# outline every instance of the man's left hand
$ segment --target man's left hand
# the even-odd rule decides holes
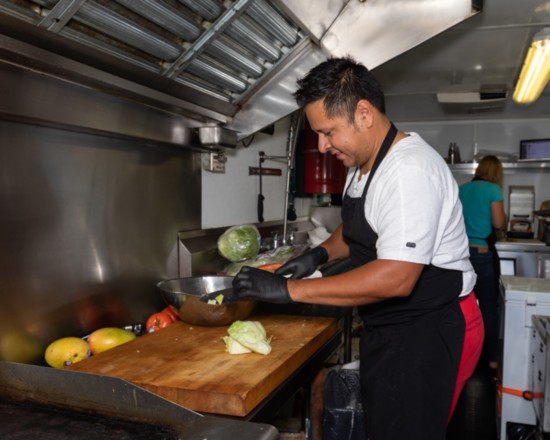
[[[282,304],[292,302],[291,298],[288,291],[287,284],[288,280],[284,277],[267,271],[245,266],[241,270],[235,277],[233,281],[234,295],[237,299],[248,300],[255,300]]]

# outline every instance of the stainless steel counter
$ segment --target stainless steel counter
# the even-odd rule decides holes
[[[115,377],[10,362],[0,361],[0,403],[12,405],[19,404],[25,405],[27,410],[17,421],[6,419],[6,414],[2,414],[4,423],[0,425],[0,438],[37,438],[38,434],[43,440],[58,439],[121,438],[122,432],[118,424],[112,427],[114,421],[128,423],[141,423],[144,427],[149,426],[166,429],[166,438],[174,437],[182,440],[232,438],[243,440],[275,440],[279,438],[278,429],[268,424],[200,414],[185,408],[131,383]],[[56,416],[49,425],[36,428],[35,415],[46,410],[57,410]],[[92,423],[81,423],[87,420],[86,416],[96,416],[93,420],[94,432],[80,430],[81,426],[89,427]],[[14,431],[18,433],[19,437],[14,436]],[[118,432],[118,437],[111,435]]]
[[[536,239],[531,239],[507,238],[497,242],[496,245],[498,251],[510,251],[533,252],[550,252],[550,246],[548,246],[543,242]]]
[[[545,245],[543,241],[532,239],[508,239],[497,242],[496,246],[501,262],[502,273],[505,275],[515,275],[519,277],[542,278],[550,278],[550,246]]]

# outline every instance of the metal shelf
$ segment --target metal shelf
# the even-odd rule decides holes
[[[503,168],[505,173],[513,172],[518,171],[525,171],[542,172],[546,172],[550,171],[550,161],[535,161],[531,162],[507,162],[503,163]],[[477,167],[478,163],[461,163],[459,164],[449,164],[450,169],[454,172],[457,172],[467,174],[473,174]]]

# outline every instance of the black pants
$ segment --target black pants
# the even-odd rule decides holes
[[[442,310],[430,313],[411,323],[388,326],[366,328],[361,337],[360,373],[365,421],[369,440],[444,440],[447,420],[450,409],[461,354],[465,328],[464,318],[457,302]]]
[[[478,299],[485,327],[485,346],[487,357],[489,362],[496,362],[497,360],[499,342],[498,338],[499,326],[498,295],[499,297],[499,275],[495,269],[494,253],[490,252],[483,253],[479,253],[476,248],[470,247],[470,260],[473,266],[477,276],[477,280],[474,289],[475,294]]]

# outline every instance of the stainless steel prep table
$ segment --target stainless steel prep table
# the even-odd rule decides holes
[[[496,247],[500,257],[504,275],[512,275],[520,277],[539,278],[550,278],[550,246],[545,245],[542,241],[534,239],[518,239],[510,238],[496,242]],[[513,273],[505,271],[507,261],[514,269]]]

